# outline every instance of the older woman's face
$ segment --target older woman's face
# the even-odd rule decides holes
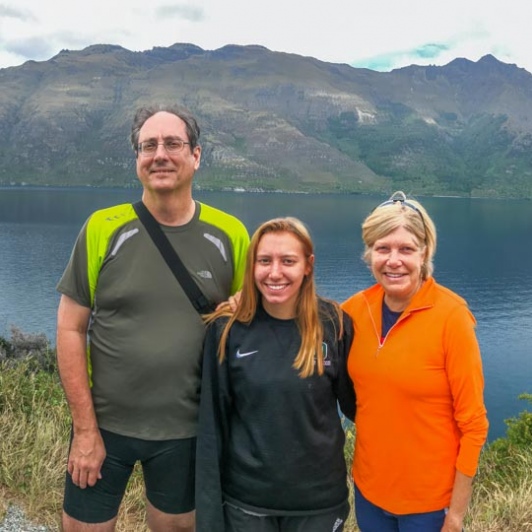
[[[372,272],[376,280],[383,288],[385,292],[385,301],[392,310],[403,310],[421,285],[422,266],[425,256],[425,246],[421,247],[413,234],[403,227],[399,227],[384,237],[376,241],[371,249],[370,264]]]

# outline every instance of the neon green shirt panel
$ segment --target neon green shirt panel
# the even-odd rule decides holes
[[[201,203],[200,220],[219,227],[230,236],[233,246],[232,251],[233,255],[234,275],[231,291],[232,295],[242,288],[243,281],[246,263],[246,257],[249,244],[249,236],[246,229],[240,220],[223,212]]]
[[[123,204],[97,211],[91,216],[87,224],[86,239],[88,266],[87,272],[91,307],[94,305],[94,297],[102,264],[107,254],[110,241],[113,235],[120,227],[137,218],[137,216],[131,204]]]

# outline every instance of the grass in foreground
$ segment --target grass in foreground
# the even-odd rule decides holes
[[[70,431],[70,420],[68,410],[57,375],[40,370],[35,373],[28,369],[28,363],[21,363],[12,367],[0,366],[0,498],[0,517],[6,513],[8,501],[22,505],[30,518],[48,526],[52,530],[58,530]],[[143,491],[140,472],[135,470],[121,511],[119,531],[143,531],[144,514]]]
[[[24,351],[25,357],[16,357],[13,352],[21,347],[0,337],[0,521],[11,503],[22,505],[29,517],[53,530],[59,530],[63,488],[70,430],[70,420],[68,410],[53,362],[54,356],[48,347]],[[466,526],[467,532],[532,532],[532,413],[524,411],[519,416],[508,421],[507,437],[499,439],[487,446],[483,452]],[[119,532],[146,532],[141,470],[135,469],[122,505],[117,528]],[[355,436],[352,430],[347,430],[346,457],[350,463]],[[346,532],[358,531],[352,515],[346,527]],[[521,398],[532,403],[532,394],[523,394]]]

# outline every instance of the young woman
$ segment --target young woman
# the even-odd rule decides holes
[[[349,513],[346,465],[343,453],[344,435],[337,403],[346,416],[352,420],[355,409],[355,398],[352,384],[347,374],[346,358],[352,339],[352,325],[336,304],[317,297],[315,288],[313,243],[305,226],[296,218],[280,218],[263,223],[253,235],[249,249],[242,293],[235,312],[226,307],[210,315],[204,355],[197,452],[196,489],[197,532],[340,532]]]

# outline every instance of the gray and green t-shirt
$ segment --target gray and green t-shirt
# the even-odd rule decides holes
[[[199,396],[201,355],[205,329],[201,317],[194,308],[135,213],[131,204],[124,204],[95,212],[86,222],[79,235],[67,267],[57,287],[58,291],[93,310],[89,331],[89,359],[91,371],[93,400],[100,428],[124,435],[150,440],[162,440],[195,437]],[[188,224],[177,227],[161,227],[203,293],[215,303],[225,300],[241,287],[249,238],[246,228],[238,219],[214,208],[197,202],[195,215]]]

